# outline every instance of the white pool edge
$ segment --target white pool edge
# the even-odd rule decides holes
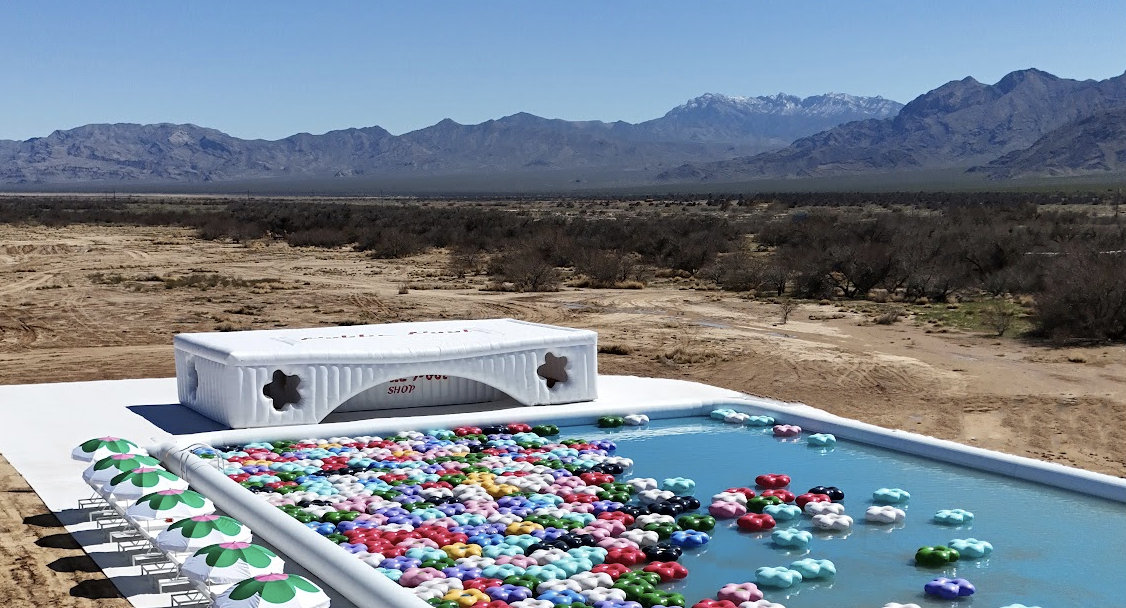
[[[701,400],[682,400],[639,407],[628,403],[591,403],[380,419],[313,425],[232,430],[179,437],[174,441],[153,447],[149,450],[227,513],[234,516],[358,606],[399,606],[430,607],[427,603],[275,507],[253,496],[211,464],[190,452],[201,444],[218,445],[274,440],[357,435],[380,435],[400,431],[513,422],[550,423],[562,426],[595,423],[600,415],[642,413],[656,419],[707,414],[719,406],[751,414],[773,416],[781,422],[800,425],[804,432],[828,432],[848,440],[1061,488],[1126,504],[1126,479],[965,445],[904,431],[888,429],[848,419],[802,404],[788,403],[734,392]],[[714,394],[715,386],[706,388]]]

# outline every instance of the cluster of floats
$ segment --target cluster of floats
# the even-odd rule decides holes
[[[707,506],[693,496],[695,481],[683,477],[618,479],[633,468],[633,460],[616,454],[616,444],[608,439],[560,438],[557,426],[516,424],[400,432],[394,436],[341,437],[197,448],[196,456],[222,459],[224,474],[437,608],[647,608],[689,605],[684,595],[660,587],[690,575],[679,561],[683,553],[708,544],[718,520],[733,520],[741,531],[771,531],[771,542],[786,548],[809,548],[814,535],[793,525],[807,517],[816,529],[844,531],[854,526],[840,488],[818,486],[796,495],[787,474],[767,473],[755,477],[755,487],[732,487],[711,497]],[[808,557],[788,564],[758,567],[753,581],[733,582],[691,605],[695,608],[785,608],[765,598],[768,592],[838,575],[831,560]],[[986,541],[966,538],[919,548],[914,558],[919,565],[941,567],[957,560],[987,558],[994,548]],[[910,493],[900,488],[878,488],[863,516],[868,523],[893,525],[904,522]],[[723,408],[712,411],[710,417],[732,424],[773,427],[774,436],[801,439],[802,428]],[[967,579],[936,577],[922,585],[926,595],[954,601],[975,594],[975,586]],[[934,514],[934,523],[956,526],[972,522],[972,512],[948,508]],[[599,427],[641,426],[650,422],[644,414],[600,417]],[[837,441],[832,434],[806,434],[809,445],[831,447]],[[91,468],[118,469],[125,457],[117,455],[96,462]],[[112,489],[139,473],[137,469],[106,478]],[[206,560],[219,549],[202,546],[190,560]],[[891,602],[884,608],[919,608],[916,604]],[[139,497],[138,505],[154,499],[151,494]],[[256,578],[234,584],[232,591]],[[1028,608],[1016,603],[1004,608]]]

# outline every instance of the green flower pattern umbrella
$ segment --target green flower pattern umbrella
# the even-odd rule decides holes
[[[116,437],[108,436],[87,440],[75,448],[71,453],[72,458],[83,461],[96,461],[116,453],[127,454],[143,454],[144,450],[131,441]]]
[[[114,454],[96,461],[84,470],[82,477],[87,483],[96,489],[100,488],[117,475],[141,467],[160,467],[161,463],[157,458],[136,454]]]
[[[325,608],[329,606],[330,599],[319,587],[301,576],[285,574],[265,574],[245,580],[235,585],[222,594],[215,602],[215,608]]]
[[[104,486],[102,492],[118,500],[134,501],[144,495],[166,489],[187,489],[188,484],[185,480],[162,468],[152,467],[141,467],[122,473],[112,478],[108,484]]]
[[[259,575],[281,573],[284,567],[284,561],[271,551],[261,546],[243,542],[213,544],[202,548],[184,562],[180,570],[187,578],[209,584],[233,584]]]
[[[171,526],[157,535],[156,542],[158,547],[167,552],[194,552],[209,545],[227,542],[250,542],[254,536],[248,528],[233,518],[211,514],[191,517],[174,522]]]
[[[126,516],[135,521],[157,520],[166,519],[170,521],[195,516],[212,514],[215,510],[214,503],[196,492],[189,490],[169,489],[147,494],[141,497],[132,505],[126,509]]]

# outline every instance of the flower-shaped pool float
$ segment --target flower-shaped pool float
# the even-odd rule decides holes
[[[962,558],[977,559],[987,557],[992,553],[993,549],[991,543],[973,538],[965,539],[953,539],[947,545],[958,552]]]
[[[681,477],[672,477],[664,479],[661,485],[661,490],[670,491],[679,495],[687,495],[692,493],[696,486],[695,481],[689,478]]]
[[[865,512],[865,518],[868,522],[880,524],[895,524],[904,522],[906,515],[905,511],[889,505],[885,505],[879,506],[875,505],[867,508]]]
[[[771,533],[771,539],[774,544],[784,547],[791,548],[807,548],[811,543],[813,536],[810,532],[793,528],[777,529]]]
[[[853,518],[847,515],[834,513],[824,513],[812,517],[812,524],[817,528],[822,530],[843,531],[851,529],[854,522]]]
[[[777,588],[788,588],[796,584],[801,582],[803,579],[801,572],[784,567],[761,567],[756,570],[756,585],[761,586]]]
[[[973,522],[974,518],[974,513],[961,509],[944,509],[937,512],[934,517],[934,522],[939,524],[955,526],[969,524]]]
[[[778,522],[795,520],[800,518],[803,512],[801,508],[795,505],[787,504],[781,504],[777,505],[771,505],[764,507],[763,514],[768,515]]]
[[[790,437],[796,437],[800,435],[802,431],[801,427],[797,425],[780,424],[773,427],[773,435],[776,437],[781,437],[785,438]]]
[[[791,563],[789,568],[800,573],[805,580],[827,578],[831,577],[836,575],[836,566],[831,560],[823,559],[805,558]]]
[[[807,444],[812,447],[831,447],[835,446],[837,441],[834,435],[826,433],[815,433],[817,434],[812,434],[807,437]]]
[[[897,488],[879,488],[873,492],[873,501],[882,504],[902,504],[908,502],[911,496],[910,493],[905,490]]]
[[[933,567],[938,567],[958,561],[960,557],[959,551],[942,545],[936,546],[925,546],[918,549],[915,555],[915,560],[917,564]]]
[[[739,604],[746,602],[751,602],[763,599],[763,592],[759,589],[755,583],[747,582],[743,583],[729,583],[723,586],[717,593],[717,598],[721,600],[727,600]]]
[[[957,578],[951,579],[944,577],[940,577],[931,581],[924,586],[924,591],[927,595],[931,595],[939,597],[943,599],[951,600],[972,595],[976,592],[975,586],[967,580],[962,578]]]

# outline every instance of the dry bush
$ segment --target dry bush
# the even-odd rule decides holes
[[[1001,337],[1008,330],[1017,316],[1017,312],[1012,305],[1000,300],[991,300],[984,305],[981,309],[981,320],[985,326],[995,332],[996,336]]]
[[[540,292],[545,291],[558,291],[561,281],[558,269],[545,260],[538,250],[530,248],[521,248],[504,254],[490,262],[491,270],[498,276],[494,278],[494,283],[504,284],[509,282],[516,291]]]
[[[780,324],[786,324],[791,313],[798,308],[798,304],[790,299],[779,303],[780,319]]]
[[[623,344],[606,344],[598,346],[598,354],[618,355],[626,356],[631,354],[631,349],[627,346]]]
[[[897,322],[907,314],[903,309],[895,308],[876,317],[875,323],[881,325],[891,325]]]

